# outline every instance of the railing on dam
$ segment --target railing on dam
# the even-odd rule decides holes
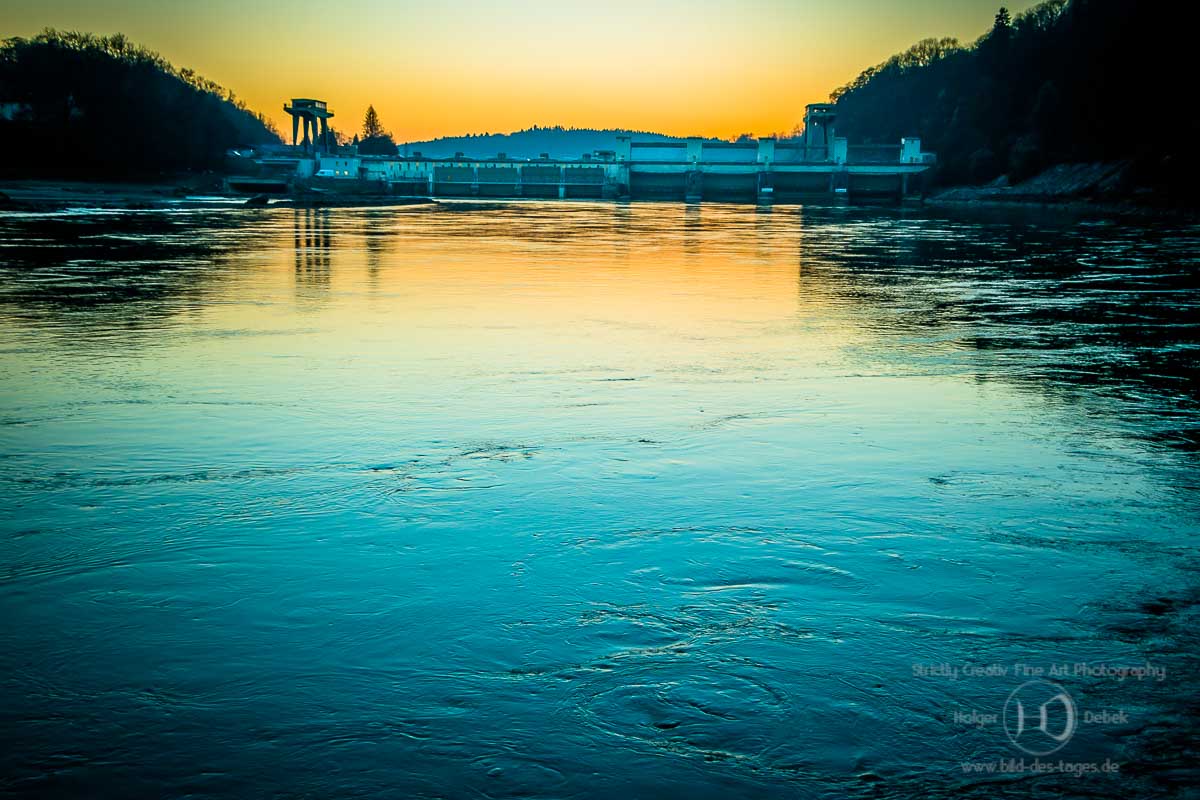
[[[846,160],[848,164],[890,164],[900,162],[902,148],[898,145],[857,145],[847,147],[847,156]]]
[[[826,162],[832,159],[831,148],[824,146],[808,146],[801,144],[779,142],[775,148],[775,162],[780,163],[807,163]]]

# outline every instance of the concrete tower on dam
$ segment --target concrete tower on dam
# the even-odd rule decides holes
[[[335,115],[328,109],[325,101],[305,98],[293,98],[290,105],[284,105],[284,110],[292,117],[292,147],[301,146],[306,150],[311,146],[316,150],[327,150],[329,137],[328,120]],[[298,145],[298,136],[301,125],[303,129],[303,141]]]
[[[280,192],[303,191],[315,195],[381,195],[427,197],[615,198],[737,202],[792,201],[819,195],[898,198],[920,192],[936,157],[921,150],[920,138],[905,138],[895,145],[852,146],[835,132],[837,113],[835,104],[807,105],[802,137],[743,139],[734,142],[696,138],[644,142],[618,136],[615,149],[582,154],[578,159],[524,158],[469,158],[460,153],[451,158],[361,155],[355,147],[328,144],[328,119],[333,116],[323,101],[296,98],[284,108],[293,118],[293,146],[265,146],[254,153],[252,173],[227,179],[232,190]],[[301,124],[305,136],[298,142]]]
[[[805,144],[807,160],[821,160],[830,150],[835,140],[834,122],[836,121],[836,106],[832,104],[808,104],[804,118],[804,127],[803,140]]]

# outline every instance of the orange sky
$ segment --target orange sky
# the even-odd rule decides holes
[[[126,36],[234,90],[250,106],[291,130],[281,104],[290,97],[324,98],[337,115],[335,128],[355,133],[370,102],[399,141],[475,132],[508,132],[535,124],[586,127],[622,127],[675,134],[729,137],[745,132],[761,135],[793,129],[806,103],[825,101],[830,90],[922,37],[951,35],[970,42],[990,26],[996,0],[613,0],[609,2],[367,0],[266,2],[138,0],[44,0],[35,4],[1,0],[0,36],[30,36],[46,26]],[[1033,4],[1019,1],[1009,8],[1015,13]]]

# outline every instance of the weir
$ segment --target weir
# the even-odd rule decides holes
[[[253,157],[255,175],[229,179],[230,189],[262,192],[266,181],[280,191],[303,189],[353,195],[386,195],[410,197],[650,199],[735,202],[786,201],[817,195],[898,198],[920,192],[936,158],[922,150],[919,138],[906,138],[891,146],[853,146],[835,134],[836,107],[829,103],[806,106],[804,135],[797,139],[760,138],[726,142],[699,139],[641,142],[619,136],[616,149],[587,154],[578,159],[511,159],[502,154],[490,159],[441,158],[360,155],[355,147],[265,149]]]

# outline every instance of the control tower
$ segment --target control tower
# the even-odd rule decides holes
[[[301,98],[293,98],[290,105],[285,105],[284,109],[292,118],[293,135],[292,145],[302,144],[307,150],[312,144],[314,151],[324,149],[328,133],[328,119],[335,115],[327,109],[325,101]],[[299,128],[303,123],[303,141],[298,143]]]
[[[831,160],[834,135],[834,124],[837,114],[835,105],[827,103],[808,104],[805,109],[804,124],[804,143],[809,160]]]

